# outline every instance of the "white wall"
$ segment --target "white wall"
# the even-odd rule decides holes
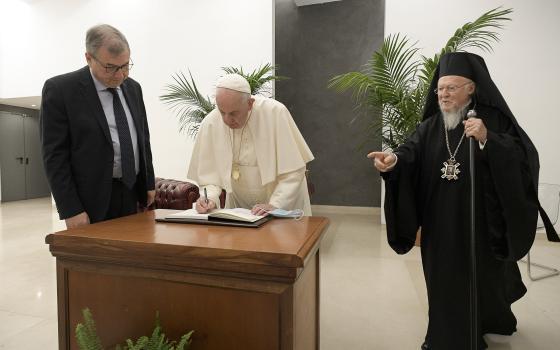
[[[0,33],[4,33],[0,42],[0,98],[40,95],[44,81],[52,76],[78,69],[85,65],[85,33],[89,27],[101,23],[108,23],[120,29],[126,36],[131,47],[131,56],[135,64],[130,75],[142,84],[151,134],[151,140],[156,176],[180,179],[186,179],[186,171],[192,148],[192,140],[185,134],[179,134],[177,119],[158,99],[165,85],[172,82],[171,75],[181,70],[185,72],[190,69],[200,90],[213,96],[213,86],[220,73],[219,67],[233,65],[253,69],[264,63],[273,62],[273,0],[208,0],[204,1],[190,0],[93,0],[87,1],[65,0],[1,0],[0,5]]]
[[[501,42],[494,45],[494,53],[490,54],[472,50],[484,57],[494,80],[507,100],[509,106],[521,125],[529,135],[539,151],[541,164],[540,182],[560,183],[560,163],[558,159],[560,120],[559,109],[555,107],[560,89],[560,67],[558,60],[560,49],[558,42],[560,35],[560,22],[558,18],[560,11],[560,3],[556,0],[472,0],[468,1],[414,0],[401,0],[399,1],[386,1],[386,14],[385,35],[398,32],[408,35],[413,42],[417,41],[424,55],[429,56],[440,50],[455,29],[467,22],[475,19],[485,12],[496,7],[513,8],[512,19],[501,32]]]

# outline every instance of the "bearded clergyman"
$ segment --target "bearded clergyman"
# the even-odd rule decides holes
[[[521,298],[526,292],[516,261],[525,256],[534,241],[539,207],[537,195],[539,163],[537,151],[527,135],[520,126],[490,76],[486,64],[480,56],[465,52],[443,54],[435,72],[427,98],[422,121],[407,141],[392,152],[371,152],[368,156],[384,178],[386,191],[385,206],[388,241],[393,250],[400,254],[408,252],[414,245],[418,230],[421,229],[420,245],[429,305],[429,319],[426,336],[420,349],[449,350],[469,350],[471,337],[470,286],[470,183],[468,138],[474,138],[475,180],[475,218],[478,300],[478,328],[476,334],[481,349],[487,348],[482,335],[487,333],[509,335],[516,331],[517,320],[511,309],[511,304]],[[549,239],[558,237],[549,225]],[[476,112],[476,117],[466,118],[469,110]]]

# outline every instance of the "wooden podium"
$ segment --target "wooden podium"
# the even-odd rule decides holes
[[[74,332],[77,324],[83,322],[81,312],[86,306],[92,311],[100,338],[107,349],[129,338],[136,340],[139,336],[152,334],[156,312],[158,312],[165,335],[174,340],[189,330],[195,330],[191,350],[250,349],[269,350],[319,350],[319,244],[329,220],[321,217],[305,217],[299,221],[288,219],[274,219],[259,228],[244,228],[190,224],[156,223],[154,217],[169,214],[170,210],[157,210],[47,235],[46,240],[57,263],[59,349],[77,349]]]

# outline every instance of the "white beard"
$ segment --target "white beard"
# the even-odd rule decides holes
[[[452,130],[456,128],[460,122],[464,119],[466,110],[470,102],[469,102],[462,107],[455,111],[447,112],[446,112],[442,110],[441,111],[443,117],[445,128],[448,130]]]

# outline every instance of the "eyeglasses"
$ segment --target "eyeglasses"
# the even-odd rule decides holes
[[[110,65],[111,64],[106,65],[102,63],[99,59],[97,59],[94,55],[90,54],[93,59],[98,62],[98,63],[101,67],[105,68],[106,73],[114,75],[115,74],[120,70],[124,73],[128,73],[134,64],[131,59],[128,63],[120,66]]]
[[[451,94],[455,92],[461,87],[465,86],[465,85],[473,83],[474,82],[466,82],[466,83],[459,85],[449,85],[445,87],[440,87],[436,88],[433,90],[436,95],[444,92],[444,90],[447,90]]]

